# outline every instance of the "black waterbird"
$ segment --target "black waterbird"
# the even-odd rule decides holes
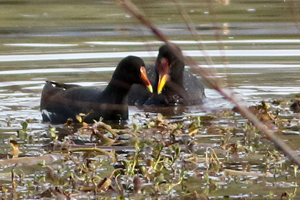
[[[195,76],[189,71],[185,70],[185,66],[182,53],[179,47],[174,44],[170,44],[175,48],[177,48],[177,51],[181,53],[180,55],[176,55],[171,51],[171,47],[168,45],[164,45],[159,48],[159,53],[155,62],[155,66],[148,66],[146,68],[149,79],[153,86],[154,92],[153,94],[148,91],[143,87],[139,85],[133,85],[129,93],[128,98],[128,103],[131,105],[145,105],[166,106],[170,106],[183,105],[181,106],[197,105],[201,104],[203,99],[205,98],[204,87],[203,83]]]
[[[107,121],[114,120],[123,121],[128,119],[128,112],[127,95],[130,89],[133,84],[140,84],[146,87],[151,94],[153,90],[152,86],[147,76],[144,62],[141,58],[133,56],[129,56],[120,61],[120,62],[115,70],[107,87],[103,90],[96,87],[83,87],[71,84],[63,84],[47,81],[42,91],[42,93],[40,105],[43,121],[54,123],[65,123],[69,117],[70,118],[76,119],[76,115],[83,113],[88,114],[85,119],[85,122],[93,122],[93,120],[99,120],[100,117]]]

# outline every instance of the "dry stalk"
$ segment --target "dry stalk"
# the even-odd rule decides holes
[[[205,46],[204,43],[201,42],[201,38],[199,34],[197,34],[197,31],[195,26],[190,18],[188,14],[183,7],[181,0],[173,0],[179,11],[184,21],[187,26],[187,27],[195,41],[196,41],[199,48],[202,52],[204,56],[206,62],[212,69],[213,71],[213,62],[211,58],[205,50]]]
[[[202,77],[202,79],[206,84],[210,88],[214,89],[227,99],[229,101],[233,103],[244,117],[246,118],[263,133],[267,136],[267,138],[275,144],[279,148],[294,162],[298,165],[300,165],[300,160],[298,156],[295,151],[282,140],[271,130],[264,124],[253,114],[250,111],[245,105],[245,102],[237,97],[232,89],[228,88],[224,88],[221,79],[216,77],[215,74],[212,73],[199,66],[196,61],[189,57],[184,54],[185,63],[191,67],[192,72]],[[120,0],[121,3],[124,9],[130,13],[135,17],[143,24],[149,28],[158,38],[160,40],[166,43],[166,44],[170,44],[170,42],[166,36],[158,29],[155,26],[150,20],[146,18],[142,12],[138,9],[136,5],[129,0]],[[180,56],[180,52],[175,48],[171,45],[170,45],[172,52],[176,55]]]

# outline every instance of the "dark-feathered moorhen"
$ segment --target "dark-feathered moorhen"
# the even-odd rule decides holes
[[[76,115],[80,113],[90,113],[85,119],[86,122],[93,122],[93,120],[97,120],[101,117],[105,120],[112,120],[123,121],[128,119],[128,114],[127,95],[130,89],[133,84],[140,84],[146,86],[149,92],[152,92],[152,87],[146,74],[145,65],[141,58],[133,56],[128,56],[121,61],[118,65],[112,76],[112,78],[108,85],[103,91],[95,87],[82,87],[77,85],[63,84],[47,81],[43,89],[40,105],[43,121],[55,123],[62,123],[66,122],[68,118],[76,119]]]
[[[169,46],[168,45],[164,45],[159,48],[159,53],[156,60],[155,66],[147,66],[146,68],[149,79],[153,86],[154,93],[152,94],[139,85],[133,85],[128,95],[128,101],[129,105],[145,105],[168,106],[182,105],[185,106],[193,105],[197,105],[201,104],[203,99],[205,98],[204,87],[203,83],[195,76],[189,71],[185,70],[185,66],[182,55],[178,56],[174,55]],[[171,44],[180,52],[181,52],[180,48],[174,44]]]

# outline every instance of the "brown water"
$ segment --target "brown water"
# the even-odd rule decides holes
[[[42,124],[39,109],[40,94],[45,80],[52,80],[60,82],[75,83],[82,85],[97,85],[101,87],[105,87],[116,65],[120,59],[128,55],[136,55],[142,57],[149,64],[153,63],[158,48],[161,44],[150,31],[122,9],[116,1],[95,1],[91,0],[81,1],[26,1],[16,1],[0,1],[0,103],[0,130],[3,154],[10,150],[9,138],[15,138],[17,130],[21,129],[21,123],[29,118],[34,120],[28,125],[33,135],[44,134],[50,124]],[[291,100],[300,90],[299,82],[300,56],[300,2],[294,1],[263,0],[259,1],[232,1],[228,0],[210,1],[189,0],[175,5],[173,1],[134,1],[168,38],[182,48],[186,54],[197,60],[201,66],[215,69],[218,76],[224,79],[226,84],[237,92],[252,105],[264,100]],[[192,113],[202,115],[213,110],[221,110],[232,106],[225,101],[214,91],[208,88],[206,90],[207,100],[200,110],[191,110]],[[229,184],[227,190],[222,187],[219,197],[223,199],[225,194],[233,198],[246,196],[251,190],[254,194],[257,188],[244,191],[242,185]],[[197,38],[192,36],[177,8],[187,13],[198,34]],[[295,149],[299,148],[299,137],[292,136],[291,140],[296,144]],[[133,107],[130,111],[131,115],[140,111]],[[257,192],[261,195],[267,195],[269,190],[264,188],[267,192]],[[28,149],[41,153],[35,147]],[[212,137],[209,142],[217,140]],[[241,186],[242,190],[234,191]],[[280,187],[281,191],[285,191],[284,187]],[[207,63],[207,58],[212,61]]]

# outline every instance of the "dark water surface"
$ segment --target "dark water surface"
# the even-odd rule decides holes
[[[0,116],[1,154],[5,154],[10,151],[9,139],[15,139],[17,130],[21,130],[21,123],[29,119],[34,119],[28,126],[33,135],[43,134],[48,128],[49,124],[42,123],[39,108],[40,94],[45,80],[105,87],[117,63],[124,57],[128,55],[141,56],[149,65],[154,62],[158,48],[161,44],[150,31],[122,9],[119,3],[115,1],[63,1],[18,0],[14,1],[0,1]],[[197,60],[202,67],[215,70],[217,76],[224,79],[224,83],[233,89],[251,105],[256,104],[263,100],[267,101],[276,100],[292,100],[300,91],[299,81],[300,73],[300,3],[296,1],[263,0],[259,1],[247,0],[220,0],[212,1],[192,0],[179,2],[175,1],[138,1],[134,1],[169,39],[180,46],[186,54]],[[263,188],[256,186],[236,185],[232,183],[219,188],[221,192],[210,196],[222,198],[227,195],[233,198],[248,197],[251,192],[258,199],[265,197],[272,191],[267,184]],[[214,91],[208,88],[206,90],[207,99],[202,107],[188,112],[197,115],[203,115],[212,111],[232,107],[229,103],[225,101]],[[188,14],[198,36],[193,38],[178,9]],[[290,139],[295,143],[294,148],[299,150],[299,129]],[[40,150],[33,146],[26,150],[29,155],[40,154]],[[136,108],[132,107],[130,111],[131,115],[142,111]],[[278,185],[280,191],[277,196],[282,192],[286,191],[286,187]],[[211,137],[209,142],[218,144],[218,139]],[[240,169],[236,165],[231,169]],[[247,192],[243,187],[250,188]]]

